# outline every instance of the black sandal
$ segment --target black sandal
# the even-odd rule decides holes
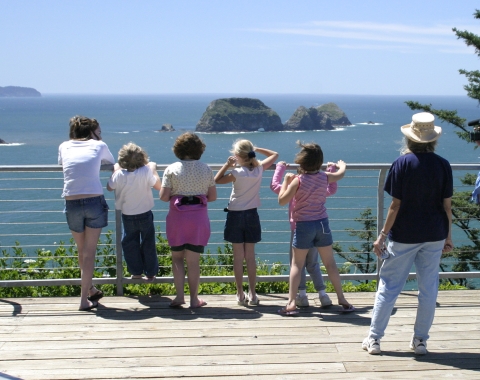
[[[100,290],[97,291],[97,292],[92,295],[88,296],[87,297],[88,300],[92,302],[94,301],[98,301],[100,299],[104,296],[103,292]],[[94,288],[93,284],[92,287],[90,289]]]

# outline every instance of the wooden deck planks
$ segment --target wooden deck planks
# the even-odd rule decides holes
[[[218,379],[234,378],[279,379],[319,378],[326,379],[361,379],[450,378],[480,379],[480,291],[446,291],[439,294],[437,311],[428,346],[429,354],[424,357],[416,357],[408,348],[416,310],[416,297],[414,292],[403,293],[399,298],[382,343],[382,355],[372,356],[361,349],[361,342],[367,333],[374,297],[373,293],[347,293],[347,299],[359,309],[356,313],[339,313],[336,308],[322,309],[315,305],[315,295],[310,295],[312,306],[295,317],[280,317],[276,310],[285,304],[286,295],[261,295],[261,306],[249,308],[237,306],[233,296],[201,296],[208,301],[208,307],[192,310],[187,308],[176,310],[168,308],[170,297],[106,297],[101,300],[101,307],[96,312],[79,312],[77,298],[50,298],[6,299],[0,300],[0,380],[3,374],[14,378],[31,379],[211,378]]]

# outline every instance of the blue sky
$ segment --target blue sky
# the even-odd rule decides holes
[[[480,20],[475,20],[471,14],[480,6],[479,0],[401,0],[326,1],[322,0],[238,0],[112,1],[0,0],[0,86],[14,85],[32,87],[44,93],[99,94],[212,93],[219,94],[303,93],[413,95],[464,95],[465,78],[458,73],[458,69],[474,70],[479,68],[479,57],[452,33],[452,26],[480,34]]]

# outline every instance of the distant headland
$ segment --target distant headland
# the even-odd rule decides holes
[[[5,87],[0,87],[0,97],[40,97],[42,96],[40,92],[33,88],[24,87],[12,86],[7,86]]]
[[[317,107],[313,107],[307,108],[303,106],[298,107],[288,121],[283,124],[278,114],[258,99],[248,98],[222,98],[211,102],[194,129],[198,132],[251,132],[258,131],[262,132],[279,131],[333,130],[337,126],[346,126],[351,124],[346,115],[335,103],[330,103]]]

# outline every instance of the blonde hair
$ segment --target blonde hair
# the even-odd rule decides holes
[[[118,164],[124,169],[129,171],[133,171],[139,168],[145,166],[149,162],[147,153],[140,147],[134,143],[130,142],[129,144],[123,145],[118,154]]]
[[[244,140],[239,140],[235,141],[230,152],[231,153],[237,156],[241,159],[244,166],[251,167],[253,168],[259,166],[260,164],[256,157],[254,145],[248,140],[242,139]]]

